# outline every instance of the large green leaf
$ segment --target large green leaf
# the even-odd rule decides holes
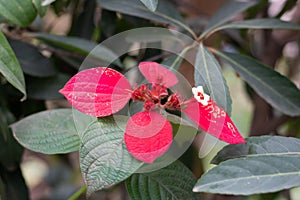
[[[140,0],[148,9],[154,12],[156,9],[158,4],[158,0]]]
[[[25,82],[23,73],[19,63],[14,53],[4,35],[0,30],[0,52],[1,56],[0,61],[0,72],[6,79],[9,83],[10,83],[21,92],[24,94],[23,100],[24,99],[26,99]]]
[[[45,77],[52,76],[56,75],[57,71],[56,69],[49,59],[42,55],[36,47],[34,46],[18,40],[14,40],[10,39],[8,40],[11,46],[14,51],[16,56],[19,61],[24,73],[32,76],[41,77]]]
[[[23,1],[17,0],[8,0],[10,1],[4,0],[0,0],[0,15],[1,15],[10,21],[20,26],[26,26],[30,24],[35,18],[37,14],[36,8],[34,6],[32,0],[21,0]]]
[[[218,164],[226,160],[236,158],[243,157],[247,157],[261,155],[279,155],[283,153],[286,154],[286,153],[295,154],[300,154],[300,139],[295,138],[291,137],[275,136],[261,136],[259,137],[251,137],[246,139],[247,143],[235,145],[228,145],[223,148],[213,159],[211,163]]]
[[[283,113],[291,116],[295,116],[300,115],[300,90],[289,79],[268,67],[249,57],[240,54],[215,51],[215,53],[227,61],[246,82],[263,98],[274,107],[279,110]]]
[[[196,181],[194,176],[190,170],[184,165],[180,161],[176,161],[168,166],[159,170],[153,172],[147,173],[133,174],[130,178],[126,180],[126,186],[130,196],[132,200],[149,199],[190,199],[188,200],[200,199],[200,194],[196,194],[192,192],[192,188]]]
[[[300,186],[300,139],[292,138],[269,136],[264,136],[262,137],[250,138],[247,140],[247,144],[235,145],[231,145],[224,148],[214,160],[218,163],[221,162],[219,165],[210,170],[199,179],[193,190],[196,192],[205,192],[240,195],[249,195],[253,194],[274,192],[293,187]]]
[[[31,150],[47,154],[52,154],[73,152],[78,150],[80,145],[80,140],[76,130],[71,109],[59,109],[53,110],[45,111],[31,115],[11,125],[13,132],[15,138],[25,147]]]
[[[120,60],[119,60],[117,55],[109,49],[106,47],[102,45],[97,45],[97,43],[84,39],[76,37],[70,37],[54,35],[50,34],[40,33],[34,33],[36,34],[32,34],[32,35],[50,45],[74,52],[87,56],[87,55],[91,56],[88,58],[94,58],[92,59],[106,61],[110,63],[114,62],[114,64],[121,66]]]
[[[265,18],[263,19],[255,19],[240,21],[236,21],[231,23],[225,24],[216,28],[214,31],[216,31],[224,29],[285,29],[296,30],[300,30],[300,26],[296,24],[290,22],[284,21],[278,19],[272,18]]]
[[[243,11],[256,4],[256,2],[254,1],[244,2],[232,0],[230,0],[228,3],[219,10],[218,11],[208,23],[205,28],[203,33],[201,34],[200,38],[206,37],[208,35],[212,32],[214,32],[214,29],[221,25],[230,20],[239,13]]]
[[[225,80],[222,74],[221,68],[218,62],[212,54],[205,48],[203,44],[200,44],[196,57],[194,77],[196,86],[202,85],[209,93],[212,99],[219,105],[223,108],[230,114],[231,112],[231,104],[232,102],[230,96],[229,90]]]
[[[97,0],[97,1],[100,5],[102,7],[109,10],[116,11],[122,13],[139,17],[159,22],[165,24],[170,24],[177,27],[184,29],[190,33],[191,35],[195,36],[195,33],[188,27],[183,19],[175,8],[169,3],[165,0],[160,0],[157,8],[155,12],[151,11],[140,2],[137,0]]]
[[[123,140],[126,121],[119,116],[114,116],[112,117],[108,117],[102,118],[97,121],[90,123],[83,135],[81,136],[82,144],[80,151],[80,157],[81,169],[87,188],[87,194],[89,195],[96,191],[116,184],[124,180],[133,174],[142,164],[142,163],[131,156],[127,150]]]
[[[194,192],[203,192],[227,194],[242,195],[247,195],[273,192],[298,186],[300,186],[300,156],[289,153],[278,155],[260,155],[253,157],[249,157],[229,160],[223,162],[209,171],[200,178],[193,189]]]

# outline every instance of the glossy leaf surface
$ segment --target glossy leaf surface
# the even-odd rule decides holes
[[[158,4],[158,0],[140,0],[148,9],[154,12],[156,9]]]
[[[242,55],[233,53],[222,52],[216,51],[216,55],[217,54],[228,62],[245,81],[264,99],[274,107],[283,113],[287,115],[294,116],[300,115],[300,90],[289,79],[272,69],[247,56]]]
[[[221,68],[218,62],[212,54],[205,48],[203,44],[200,44],[196,57],[194,77],[195,81],[195,87],[200,85],[207,89],[209,95],[210,95],[211,99],[215,101],[218,105],[225,109],[230,115],[231,111],[231,104],[232,102],[230,96],[229,90],[225,80],[223,76]]]

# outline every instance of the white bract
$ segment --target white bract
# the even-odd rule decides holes
[[[203,87],[201,86],[197,86],[199,87],[194,87],[193,86],[192,91],[194,95],[194,98],[203,105],[205,106],[208,105],[208,101],[210,100],[210,96],[204,93]]]

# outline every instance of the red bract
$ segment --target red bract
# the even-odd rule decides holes
[[[172,141],[172,128],[170,122],[166,120],[163,116],[157,113],[153,112],[144,111],[136,114],[130,118],[128,122],[127,122],[124,139],[128,150],[134,157],[144,162],[151,163],[158,157],[164,153],[169,147]]]
[[[231,144],[245,143],[245,140],[241,136],[237,129],[226,112],[213,101],[211,100],[208,101],[208,105],[205,106],[201,103],[193,99],[192,99],[186,108],[182,111],[196,124],[203,130],[212,135],[222,140]]]
[[[80,72],[70,79],[64,87],[60,91],[76,109],[86,114],[98,117],[104,117],[115,113],[122,109],[130,99],[143,102],[145,111],[140,112],[132,116],[127,123],[124,138],[127,149],[134,157],[144,162],[152,163],[158,157],[167,151],[172,142],[172,128],[170,122],[166,120],[163,116],[157,113],[158,109],[178,110],[182,111],[195,123],[201,128],[207,132],[220,139],[232,144],[245,142],[230,119],[226,112],[210,99],[208,95],[204,94],[202,87],[193,88],[194,97],[190,100],[184,101],[178,93],[169,94],[167,89],[177,84],[178,80],[176,76],[171,71],[156,63],[152,62],[144,62],[139,65],[140,70],[151,85],[146,84],[138,86],[132,91],[128,80],[121,73],[109,68],[94,68],[85,70]]]
[[[112,69],[108,68],[102,68],[93,68],[81,71],[71,78],[66,84],[59,92],[63,94],[72,105],[74,107],[78,110],[84,113],[92,116],[99,117],[108,116],[117,112],[123,108],[127,103],[131,96],[131,88],[129,83],[127,79],[120,73]]]

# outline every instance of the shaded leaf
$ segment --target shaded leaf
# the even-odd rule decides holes
[[[272,18],[265,18],[263,19],[254,19],[241,21],[237,21],[217,27],[214,31],[216,31],[224,29],[283,29],[296,30],[300,30],[300,26],[296,24],[290,22],[284,21],[278,19]]]
[[[4,35],[0,30],[0,52],[1,56],[0,61],[0,72],[6,79],[9,83],[10,83],[21,92],[24,94],[23,100],[24,99],[26,99],[25,82],[23,73],[19,63],[15,56],[15,55]]]
[[[128,102],[131,97],[131,88],[129,83],[127,79],[120,73],[110,68],[99,67],[97,68],[93,68],[81,71],[72,77],[59,92],[64,95],[71,104],[78,110],[88,115],[99,117],[108,116],[117,112],[121,110]]]
[[[274,107],[279,110],[283,113],[287,115],[294,116],[300,115],[300,90],[289,79],[277,72],[267,67],[255,60],[250,57],[239,54],[216,51],[214,52],[227,61],[244,80],[263,98]]]
[[[141,3],[137,0],[97,0],[97,1],[100,5],[102,7],[109,10],[116,11],[122,13],[139,17],[155,21],[166,24],[170,24],[177,27],[182,28],[189,32],[191,34],[195,36],[194,32],[187,26],[183,19],[178,12],[171,4],[164,0],[160,0],[156,11],[154,12],[151,11],[147,8]]]
[[[156,9],[158,4],[158,0],[140,0],[148,9],[154,12]]]
[[[40,112],[29,116],[11,125],[14,136],[24,147],[34,151],[49,154],[67,153],[79,150],[80,140],[75,127],[72,113],[72,109],[58,109],[56,110],[52,110]]]
[[[262,193],[268,193],[290,188],[300,186],[300,159],[299,152],[297,153],[283,152],[279,154],[263,154],[242,158],[228,160],[221,163],[203,175],[197,182],[193,190],[195,192],[203,192],[227,194],[242,195],[248,195]]]
[[[130,178],[126,180],[126,187],[129,194],[132,200],[149,199],[190,199],[188,200],[200,199],[200,194],[196,194],[192,192],[192,188],[196,181],[194,176],[190,170],[179,161],[176,161],[170,165],[166,167],[150,173],[145,173],[133,174]]]
[[[212,54],[205,48],[203,44],[200,44],[196,57],[194,77],[196,86],[203,86],[206,91],[210,94],[212,100],[213,100],[220,106],[227,111],[230,116],[231,110],[231,105],[232,101],[231,100],[229,90],[225,80],[223,76],[221,68],[218,62]]]
[[[258,137],[251,137],[246,139],[247,143],[243,144],[225,146],[213,159],[211,163],[214,164],[218,164],[226,160],[235,158],[244,157],[248,157],[260,155],[277,155],[290,153],[291,154],[299,154],[300,150],[300,139],[290,137],[274,136],[260,136]]]
[[[101,118],[88,126],[85,132],[82,136],[82,145],[80,149],[80,157],[81,169],[87,188],[87,194],[89,195],[96,191],[116,184],[126,179],[138,169],[143,164],[130,155],[125,146],[123,138],[124,136],[124,131],[122,127],[124,128],[126,123],[127,118],[125,119],[120,116],[115,115],[112,117],[107,117]]]
[[[65,74],[60,73],[56,75],[57,76],[43,78],[31,77],[27,77],[26,80],[28,83],[27,88],[28,98],[30,99],[47,100],[54,99],[63,98],[63,95],[59,93],[59,91],[66,83],[71,77],[70,76]]]
[[[10,21],[20,26],[26,26],[30,24],[35,18],[37,14],[36,8],[34,6],[32,0],[21,0],[23,1],[17,0],[12,0],[8,1],[4,0],[0,0],[0,15],[1,15]]]
[[[41,77],[54,76],[57,72],[57,71],[48,58],[44,57],[39,51],[37,48],[32,45],[26,43],[21,41],[10,39],[8,40],[15,54],[19,61],[24,73],[33,76]]]
[[[225,4],[222,8],[218,10],[216,14],[212,17],[206,26],[203,33],[202,33],[200,37],[205,37],[211,33],[209,32],[213,32],[214,29],[226,22],[230,20],[239,13],[243,11],[256,4],[256,2],[254,1],[247,2],[243,2],[232,0],[229,1],[229,2]]]
[[[77,37],[72,37],[60,36],[51,34],[39,33],[30,34],[39,39],[52,46],[62,48],[69,51],[78,53],[86,56],[89,55],[89,59],[95,59],[97,62],[97,59],[101,61],[105,61],[109,63],[113,63],[119,66],[121,66],[122,65],[117,55],[109,49],[106,47],[100,44],[84,39]]]

